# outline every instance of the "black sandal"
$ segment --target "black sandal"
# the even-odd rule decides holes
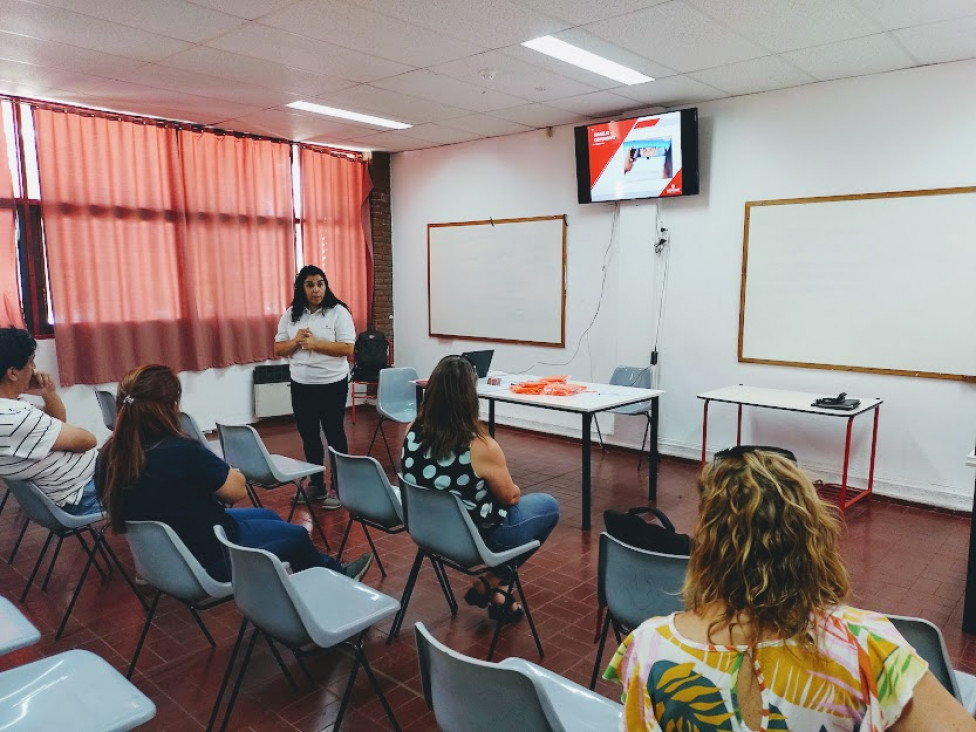
[[[477,581],[481,583],[481,587],[485,589],[485,592],[480,592],[474,587],[469,588],[463,598],[467,604],[481,608],[485,608],[489,606],[490,597],[495,590],[484,578],[478,576]]]
[[[505,598],[503,603],[499,603],[491,602],[488,606],[488,612],[489,618],[504,625],[516,622],[524,616],[524,611],[522,607],[515,607],[517,601],[514,595],[498,588],[494,588],[492,595],[501,595]]]

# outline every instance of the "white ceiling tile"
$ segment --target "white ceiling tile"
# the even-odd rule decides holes
[[[624,48],[613,39],[607,40],[583,28],[575,28],[555,34],[556,38],[655,78],[660,78],[677,74],[676,70]],[[582,73],[586,74],[588,78],[606,78],[581,69],[577,69]],[[566,64],[555,59],[550,61],[572,70],[576,69],[572,65]],[[536,56],[547,59],[543,53],[531,52]],[[619,83],[608,79],[609,84],[619,85]]]
[[[184,0],[32,0],[40,4],[57,7],[131,27],[194,43],[202,42],[240,26],[246,21],[241,18],[198,6]]]
[[[911,0],[852,0],[862,11],[879,22],[883,27],[890,30],[976,15],[976,4],[971,0]]]
[[[451,127],[476,133],[480,136],[490,137],[514,134],[527,131],[533,128],[486,114],[481,114],[451,119],[448,123]]]
[[[391,118],[407,123],[416,124],[465,116],[470,114],[470,110],[443,104],[369,85],[358,85],[337,92],[320,95],[319,99],[327,105],[364,113]]]
[[[425,70],[419,70],[374,82],[374,86],[474,111],[486,111],[519,105],[526,100],[517,97],[486,89]]]
[[[318,116],[296,114],[289,111],[277,109],[267,109],[225,121],[223,125],[229,129],[237,130],[301,141],[328,135],[335,139],[344,139],[362,135],[368,131],[375,131],[375,128],[358,125],[341,120]]]
[[[582,25],[628,13],[668,1],[669,0],[603,0],[597,3],[590,0],[515,0],[520,5],[534,9],[541,13],[564,20],[575,25]]]
[[[248,84],[257,84],[265,87],[278,89],[300,96],[312,96],[353,86],[355,82],[337,77],[325,75],[227,51],[202,46],[198,46],[162,60],[161,65],[207,74]]]
[[[831,44],[784,53],[782,57],[797,67],[819,80],[829,80],[884,72],[913,66],[915,62],[909,54],[887,34],[882,33]]]
[[[155,61],[190,46],[182,41],[69,11],[18,0],[0,0],[0,31],[4,31],[146,61]]]
[[[783,60],[777,56],[767,56],[762,58],[752,59],[721,67],[696,72],[688,75],[704,83],[733,95],[747,94],[800,85],[813,82],[814,78]]]
[[[263,18],[261,23],[297,34],[314,38],[352,49],[369,49],[378,56],[415,67],[425,67],[477,53],[483,50],[485,46],[460,40],[417,25],[409,25],[402,20],[334,0],[303,0],[297,3]]]
[[[587,30],[596,35],[665,66],[683,72],[713,67],[766,55],[767,51],[678,0],[673,1],[626,15],[588,25]]]
[[[433,123],[427,123],[422,125],[416,126],[405,132],[412,138],[424,140],[441,144],[450,144],[478,139],[480,135],[476,133],[453,128],[446,126]]]
[[[539,103],[532,103],[499,110],[492,113],[493,116],[534,128],[539,128],[569,124],[580,122],[586,119],[585,115],[560,109]]]
[[[74,72],[108,76],[120,71],[136,69],[146,62],[63,44],[11,33],[0,32],[0,58],[10,59],[45,67],[70,70]]]
[[[356,51],[262,25],[253,24],[209,42],[208,46],[318,73],[362,82],[366,82],[410,71],[411,67]]]
[[[894,31],[892,33],[896,40],[902,44],[915,59],[924,64],[946,62],[976,57],[976,15],[961,19],[947,21]]]
[[[634,109],[637,104],[634,100],[606,91],[600,91],[582,95],[555,100],[550,100],[547,104],[551,106],[590,117],[600,116],[605,117],[616,116],[626,110]]]
[[[266,108],[279,106],[294,100],[295,94],[282,90],[274,90],[252,84],[237,83],[216,77],[157,64],[146,64],[134,70],[115,74],[113,78],[141,85],[177,91]]]
[[[652,82],[618,89],[616,93],[633,99],[638,102],[666,107],[673,107],[702,102],[726,97],[729,94],[687,76],[672,76]]]
[[[290,4],[296,0],[190,0],[193,4],[208,8],[249,20],[255,20]]]
[[[505,0],[479,0],[475,2],[459,2],[455,0],[347,0],[352,4],[403,20],[413,24],[435,29],[441,33],[492,49],[513,45],[536,37],[555,33],[569,27],[568,23]]]
[[[791,0],[787,2],[770,2],[766,0],[685,0],[712,18],[773,52],[779,52],[824,44],[879,32],[883,28],[845,0]]]
[[[402,132],[381,132],[370,135],[349,139],[350,144],[358,144],[378,150],[393,152],[426,148],[438,146],[444,144],[433,141],[427,141],[410,137]]]
[[[430,71],[446,75],[464,82],[535,101],[541,101],[586,93],[594,90],[594,86],[577,81],[529,64],[495,51],[491,51],[432,67]]]
[[[77,75],[68,70],[43,68],[35,65],[4,59],[0,59],[0,78],[7,93],[28,95],[32,94],[39,94],[47,90],[58,89],[73,82]],[[21,91],[15,92],[8,90],[11,84],[15,85]]]

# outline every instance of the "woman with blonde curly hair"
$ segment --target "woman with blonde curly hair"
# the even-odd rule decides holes
[[[718,453],[699,478],[700,513],[684,591],[686,611],[646,621],[623,642],[604,676],[624,684],[623,730],[713,730],[733,732],[788,730],[799,732],[877,732],[881,730],[976,730],[976,722],[928,671],[925,663],[882,615],[844,605],[851,586],[838,550],[839,521],[786,450],[741,446]]]

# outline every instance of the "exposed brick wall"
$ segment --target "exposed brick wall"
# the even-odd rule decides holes
[[[372,327],[385,333],[392,346],[394,338],[393,302],[392,245],[390,195],[390,154],[378,152],[373,154],[369,166],[373,187],[370,197],[370,215],[372,230],[374,276],[373,303],[373,318]]]

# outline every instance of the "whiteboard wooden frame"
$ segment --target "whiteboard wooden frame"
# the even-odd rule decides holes
[[[433,337],[521,344],[560,348],[565,346],[567,221],[565,215],[547,216],[428,224],[428,334]],[[471,227],[468,231],[482,243],[491,246],[491,232],[503,232],[521,224],[561,220],[560,237],[533,242],[545,250],[546,260],[557,265],[536,274],[543,278],[544,289],[551,294],[558,291],[559,302],[548,301],[544,304],[551,317],[540,326],[538,338],[506,337],[505,329],[520,321],[513,313],[532,309],[531,294],[525,287],[516,286],[514,280],[527,274],[516,267],[520,263],[513,258],[512,240],[506,239],[504,243],[508,250],[486,251],[481,261],[497,265],[490,277],[478,270],[464,271],[464,262],[451,270],[452,281],[462,284],[466,282],[473,288],[484,283],[486,276],[491,284],[491,295],[450,298],[450,314],[454,320],[459,313],[458,308],[470,304],[472,313],[491,315],[491,327],[472,321],[463,327],[445,326],[446,305],[439,307],[434,300],[446,299],[440,293],[447,283],[440,281],[438,250],[445,243],[433,241],[439,232],[457,227]],[[514,278],[506,282],[506,274]]]
[[[750,201],[745,204],[738,338],[738,362],[789,366],[806,368],[850,371],[976,382],[976,359],[969,372],[957,373],[959,369],[943,370],[928,368],[912,368],[903,364],[888,368],[878,365],[863,365],[851,359],[827,359],[828,362],[818,362],[813,359],[791,359],[785,352],[782,358],[758,357],[747,351],[750,336],[754,342],[756,338],[747,327],[747,313],[750,304],[747,298],[750,269],[750,233],[754,236],[754,249],[762,251],[762,246],[767,248],[771,245],[755,235],[758,223],[758,212],[770,210],[762,207],[797,206],[902,199],[956,195],[973,196],[971,205],[976,211],[976,187],[960,187],[935,189],[802,198]],[[917,252],[913,261],[918,262],[926,256],[924,252],[926,243],[933,236],[945,236],[947,229],[952,229],[951,225],[939,228],[936,221],[920,220],[911,230]],[[944,322],[944,327],[950,338],[965,339],[972,321],[972,314],[959,313],[959,323]],[[876,218],[880,234],[895,234],[892,240],[906,239],[908,235],[901,229],[885,232],[883,228],[885,224],[893,226],[883,215]],[[972,251],[972,242],[968,241],[964,234],[959,234],[961,251]],[[913,345],[910,333],[905,333],[903,347],[908,354]],[[872,298],[866,286],[861,291],[862,303]],[[883,337],[885,333],[861,333],[865,339],[874,336]],[[848,242],[851,246],[870,246],[855,240]],[[848,292],[841,287],[834,291],[841,297]],[[918,297],[921,307],[929,304],[925,297]],[[838,322],[833,327],[844,328],[845,322]],[[802,217],[798,220],[809,223],[811,217]],[[887,266],[882,262],[875,262],[876,267]],[[883,205],[872,209],[884,211]],[[891,256],[898,256],[899,251],[892,251]],[[797,267],[793,272],[802,272],[802,267]],[[931,283],[931,287],[938,289],[939,284]],[[822,212],[826,216],[827,210],[825,206]],[[778,271],[785,272],[785,267]],[[905,293],[906,298],[912,293]],[[835,213],[841,209],[834,208]]]

